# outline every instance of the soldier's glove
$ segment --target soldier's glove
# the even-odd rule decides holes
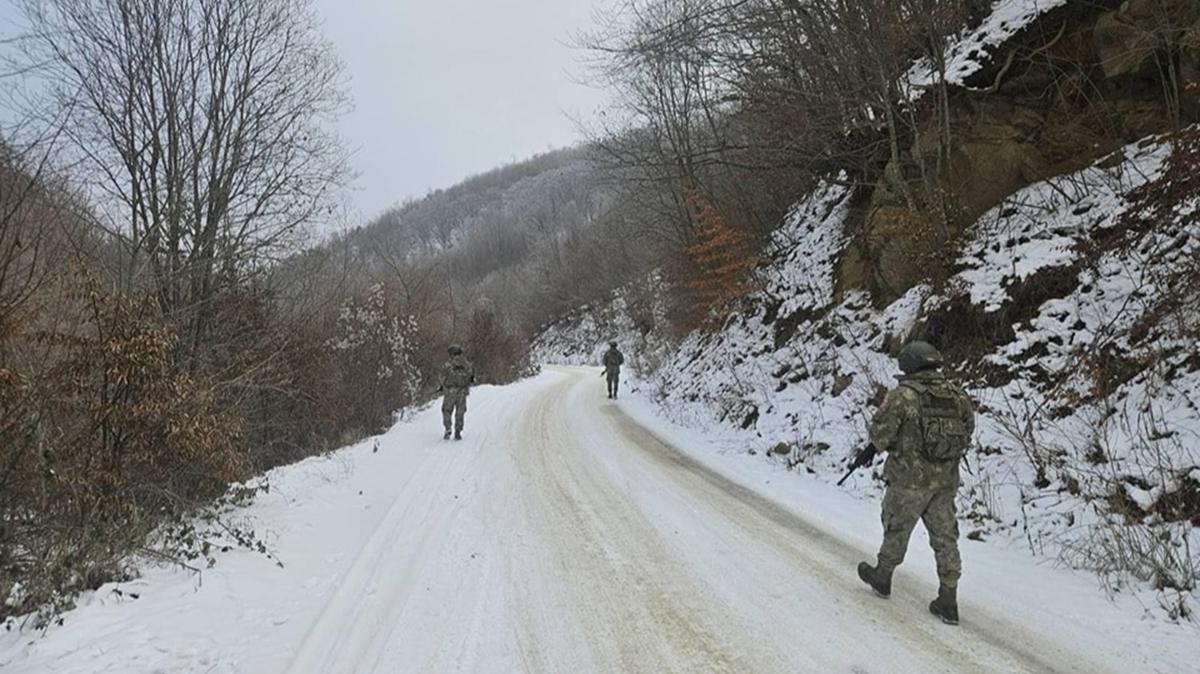
[[[870,465],[878,453],[876,448],[873,444],[869,444],[861,450],[859,452],[855,458],[853,466],[857,467],[862,467]]]
[[[873,444],[869,444],[857,452],[847,471],[837,483],[838,486],[842,486],[856,470],[870,464],[877,454],[877,450]]]

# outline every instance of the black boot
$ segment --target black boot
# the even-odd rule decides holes
[[[454,439],[457,440],[461,440],[462,438],[462,433],[460,430],[456,430],[454,434]]]
[[[889,596],[891,591],[892,571],[878,568],[863,562],[857,566],[858,576],[876,592],[880,596],[885,598]]]
[[[445,440],[449,440],[451,436],[451,430],[447,428],[444,432],[443,439]]]
[[[951,625],[955,625],[959,624],[959,618],[956,595],[956,588],[939,585],[938,597],[930,603],[929,609],[932,614],[938,617],[946,624]]]

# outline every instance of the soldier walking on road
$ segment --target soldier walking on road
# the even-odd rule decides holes
[[[618,350],[616,340],[609,342],[609,349],[604,353],[602,361],[604,368],[604,374],[607,381],[608,399],[617,399],[618,393],[620,374],[620,369],[624,362],[623,354]]]
[[[858,565],[858,576],[884,598],[890,594],[893,571],[904,559],[911,534],[918,520],[924,523],[935,555],[939,580],[938,596],[929,606],[930,611],[948,624],[958,624],[957,587],[961,573],[955,500],[960,482],[959,465],[970,443],[974,428],[974,414],[971,402],[961,387],[941,372],[943,357],[931,344],[915,340],[905,346],[897,356],[902,373],[898,387],[888,393],[869,429],[870,445],[866,451],[887,451],[888,456],[884,471],[886,489],[882,507],[883,538],[875,567],[863,562]]]
[[[442,409],[444,428],[444,439],[450,439],[453,422],[454,440],[461,440],[468,397],[471,385],[475,384],[475,372],[473,366],[466,358],[461,347],[457,345],[452,345],[448,348],[449,360],[442,368],[440,389],[443,393]]]

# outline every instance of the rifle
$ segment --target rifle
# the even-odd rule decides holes
[[[872,444],[869,444],[858,452],[845,475],[837,482],[837,486],[842,486],[845,481],[857,470],[870,464],[874,459],[877,453],[876,447]]]

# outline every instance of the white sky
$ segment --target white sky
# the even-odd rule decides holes
[[[340,132],[354,153],[352,163],[359,174],[349,195],[353,206],[350,224],[358,224],[393,204],[457,182],[470,175],[553,148],[574,144],[581,138],[573,118],[590,119],[603,101],[600,92],[573,82],[572,75],[581,75],[580,54],[567,45],[574,33],[592,25],[592,8],[606,0],[313,0],[325,22],[324,33],[334,43],[345,65],[355,109],[341,122]],[[14,33],[17,14],[10,0],[0,0],[0,38]]]
[[[341,132],[355,152],[354,165],[360,173],[351,198],[362,216],[370,217],[406,197],[422,195],[431,188],[447,187],[468,176],[555,147],[570,145],[581,139],[572,117],[588,119],[603,100],[599,92],[572,82],[572,74],[579,75],[579,53],[566,45],[574,32],[591,26],[593,0],[315,0],[326,21],[325,34],[336,44],[350,77],[355,109],[343,122]]]

